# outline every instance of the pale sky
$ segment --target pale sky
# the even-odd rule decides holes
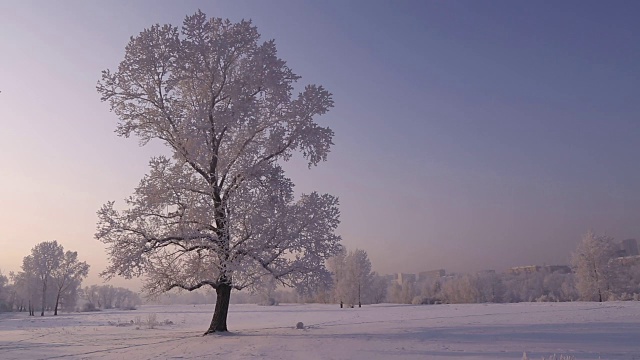
[[[314,190],[335,194],[341,199],[342,223],[339,230],[347,247],[365,249],[379,273],[412,272],[442,268],[448,271],[465,272],[522,265],[566,263],[581,235],[591,228],[619,239],[640,237],[640,52],[640,2],[632,1],[204,1],[0,1],[0,269],[5,273],[18,270],[23,257],[40,241],[56,240],[93,266],[88,283],[98,282],[97,273],[106,267],[106,252],[94,237],[97,209],[110,199],[122,203],[146,172],[148,159],[163,150],[160,144],[140,148],[135,139],[121,139],[114,134],[116,119],[94,89],[101,70],[118,66],[129,38],[154,23],[181,24],[184,17],[200,8],[209,16],[252,20],[265,40],[275,38],[280,55],[301,78],[300,84],[320,83],[333,93],[336,107],[318,121],[336,131],[335,144],[327,162],[311,170],[296,162],[287,167],[300,192]]]

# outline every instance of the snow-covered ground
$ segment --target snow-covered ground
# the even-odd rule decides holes
[[[532,303],[510,304],[433,305],[419,306],[383,304],[351,309],[341,309],[336,305],[283,305],[271,307],[252,305],[231,305],[228,321],[231,334],[200,336],[209,324],[213,309],[212,305],[143,306],[134,311],[105,311],[93,313],[75,313],[41,317],[29,317],[24,314],[0,314],[0,359],[54,359],[58,358],[103,359],[349,359],[522,359],[524,350],[532,360],[555,354],[573,355],[577,359],[640,359],[640,302],[608,302],[604,303]],[[154,316],[159,323],[168,320],[173,323],[150,328],[144,323]],[[298,330],[294,327],[300,320],[306,329]]]

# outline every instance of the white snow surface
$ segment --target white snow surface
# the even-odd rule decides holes
[[[231,305],[228,320],[230,333],[201,336],[208,326],[214,305],[143,306],[133,311],[110,310],[91,313],[64,313],[58,316],[29,317],[24,313],[0,313],[0,359],[226,359],[480,359],[522,359],[525,350],[530,359],[539,359],[555,354],[573,355],[577,359],[640,359],[640,302],[619,302],[591,303],[577,302],[573,303],[548,303],[429,305],[418,306],[386,304],[340,309],[338,305],[300,305],[286,304],[277,306]],[[132,324],[136,319],[146,322],[150,314],[155,315],[158,322],[169,320],[174,323],[153,327]],[[304,322],[305,329],[296,329],[297,322]]]

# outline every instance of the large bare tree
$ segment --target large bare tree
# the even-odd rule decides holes
[[[308,161],[309,167],[325,160],[332,144],[333,130],[318,125],[314,119],[334,106],[331,96],[322,86],[308,85],[296,96],[292,94],[298,77],[277,55],[274,40],[261,42],[259,33],[250,21],[232,22],[207,16],[200,11],[185,18],[181,28],[170,25],[154,25],[131,38],[122,61],[115,71],[105,70],[96,88],[118,117],[117,134],[126,137],[136,135],[143,145],[156,138],[168,146],[173,156],[152,158],[149,171],[121,210],[110,201],[100,209],[96,238],[108,245],[110,264],[104,275],[138,276],[145,274],[145,289],[153,294],[177,288],[191,291],[206,286],[215,288],[217,296],[215,311],[207,333],[227,331],[227,315],[231,290],[250,287],[264,276],[271,276],[286,285],[301,286],[327,274],[323,262],[337,251],[340,238],[335,232],[339,222],[338,201],[332,195],[314,193],[294,196],[292,181],[286,177],[280,163],[299,151]]]

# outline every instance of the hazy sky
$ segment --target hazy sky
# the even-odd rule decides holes
[[[200,8],[209,16],[252,19],[265,40],[275,38],[280,55],[301,78],[301,83],[320,83],[333,93],[336,107],[318,121],[333,128],[337,136],[328,162],[310,170],[295,161],[287,168],[299,191],[331,192],[341,198],[342,223],[339,230],[347,247],[365,248],[378,272],[414,272],[439,268],[464,272],[491,268],[499,270],[515,265],[565,263],[583,233],[590,228],[618,239],[640,237],[640,31],[640,2],[634,1],[192,1],[0,1],[0,265],[4,273],[17,269],[35,243],[55,239],[93,265],[90,282],[95,282],[107,259],[102,244],[94,239],[97,209],[108,200],[123,201],[146,172],[149,157],[163,150],[159,144],[140,148],[135,139],[121,139],[114,134],[116,119],[94,89],[101,70],[118,66],[129,38],[154,23],[181,24],[184,17]]]

